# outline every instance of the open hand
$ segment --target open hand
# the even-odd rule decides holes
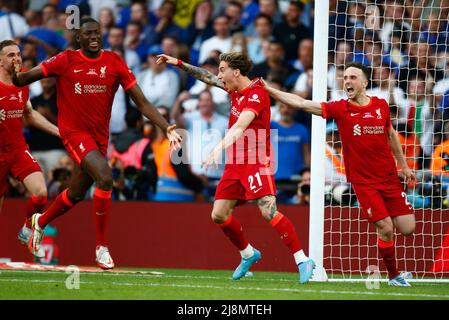
[[[406,183],[414,186],[415,185],[418,183],[417,179],[413,171],[408,167],[401,169],[403,175],[406,179]]]
[[[178,61],[178,59],[165,54],[162,54],[157,56],[156,64],[160,64],[165,63],[173,65],[177,65]]]
[[[214,149],[209,155],[206,160],[203,161],[201,166],[203,169],[204,167],[207,173],[208,168],[212,166],[213,168],[217,170],[221,153],[221,151],[219,150]]]
[[[169,126],[167,129],[167,136],[169,140],[169,148],[171,149],[178,150],[182,148],[181,144],[182,140],[182,138],[178,132],[177,133],[175,129],[176,127],[175,123],[174,125]]]

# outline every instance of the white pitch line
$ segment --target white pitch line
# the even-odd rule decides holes
[[[200,285],[188,284],[175,284],[149,283],[138,283],[116,282],[102,284],[110,284],[118,286],[153,287],[167,287],[178,288],[201,289],[227,290],[246,291],[262,291],[281,292],[304,293],[331,294],[339,295],[344,294],[366,296],[378,296],[376,295],[385,296],[406,297],[427,298],[436,298],[449,299],[449,295],[429,294],[399,293],[367,291],[356,291],[334,290],[321,290],[305,289],[283,288],[271,288],[249,287],[227,286]],[[61,281],[53,280],[44,280],[12,279],[0,279],[3,282],[24,282],[47,283],[61,283]],[[80,284],[100,284],[97,282],[92,282],[80,281]]]

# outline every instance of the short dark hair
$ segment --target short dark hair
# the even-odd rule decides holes
[[[236,69],[240,70],[240,72],[243,76],[247,76],[250,71],[252,68],[252,63],[247,54],[240,52],[231,52],[227,53],[222,53],[219,57],[220,61],[223,61],[227,63],[229,67],[236,70]]]
[[[80,20],[80,28],[85,24],[90,23],[94,23],[99,24],[99,22],[93,18],[88,16],[84,17]]]
[[[259,13],[255,18],[254,20],[255,22],[260,19],[264,19],[266,20],[271,24],[269,25],[273,25],[273,21],[271,17],[268,15],[263,13]]]
[[[128,128],[136,128],[137,124],[139,120],[143,120],[142,115],[136,108],[132,107],[130,107],[127,111],[125,115],[125,121]]]
[[[351,67],[353,67],[362,70],[362,71],[368,81],[371,77],[371,72],[370,68],[363,64],[358,62],[351,62],[345,65],[345,70]]]
[[[8,39],[9,40],[4,40],[0,42],[0,54],[4,48],[8,46],[17,45],[15,41]]]

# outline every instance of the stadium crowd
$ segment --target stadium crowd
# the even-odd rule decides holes
[[[209,87],[166,64],[156,64],[156,56],[163,53],[217,73],[220,53],[232,51],[247,52],[254,65],[249,77],[262,77],[273,86],[311,100],[312,90],[314,17],[313,0],[294,1],[282,0],[155,0],[151,1],[111,0],[48,0],[12,1],[2,0],[0,10],[0,40],[15,39],[20,45],[23,57],[23,67],[28,70],[65,49],[76,48],[73,30],[66,28],[72,12],[65,12],[68,5],[77,5],[82,16],[90,16],[98,20],[102,27],[104,48],[120,54],[134,73],[146,97],[168,121],[187,131],[186,147],[176,156],[190,161],[172,162],[167,146],[168,141],[160,130],[140,114],[122,88],[115,96],[110,124],[111,135],[108,156],[114,179],[113,200],[191,201],[211,201],[224,166],[214,171],[206,171],[199,165],[227,130],[230,100],[227,93],[215,87]],[[353,60],[371,66],[372,78],[367,95],[385,98],[390,106],[392,123],[398,131],[409,166],[418,172],[421,183],[409,191],[414,207],[439,207],[448,204],[446,199],[449,171],[449,84],[447,47],[449,43],[449,1],[406,0],[384,1],[355,0],[349,1],[330,0],[328,100],[346,99],[342,77],[344,64]],[[311,116],[272,100],[272,128],[278,132],[272,137],[277,153],[276,179],[279,203],[308,204],[310,189],[310,168]],[[54,197],[67,186],[74,165],[58,139],[31,127],[24,131],[32,153],[41,165],[48,181],[50,199]],[[348,205],[356,202],[346,181],[336,124],[329,122],[326,128],[326,202]],[[30,96],[33,107],[53,123],[58,123],[55,80],[49,77],[31,85]],[[20,197],[25,195],[25,188],[11,177],[9,196]],[[433,11],[428,2],[435,6]]]

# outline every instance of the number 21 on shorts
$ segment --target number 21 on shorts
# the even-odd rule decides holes
[[[248,180],[250,188],[250,190],[256,193],[262,188],[262,181],[260,177],[260,173],[258,172],[254,175],[250,175],[248,176]],[[255,185],[256,182],[259,185]]]

